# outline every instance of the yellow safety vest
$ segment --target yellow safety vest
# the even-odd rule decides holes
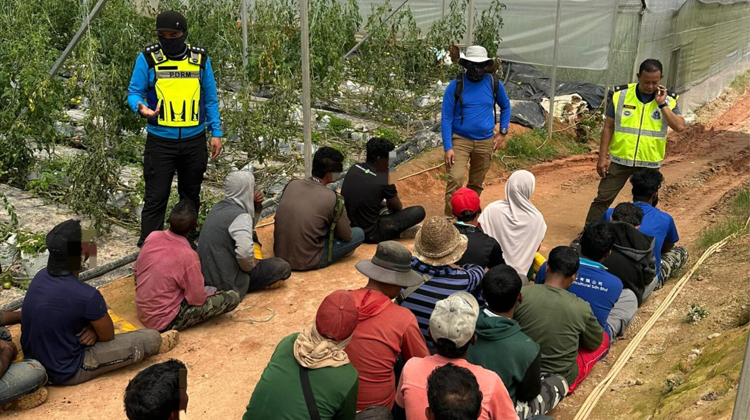
[[[615,108],[615,126],[609,150],[611,161],[618,164],[631,167],[640,167],[659,168],[665,156],[668,125],[663,116],[655,100],[645,104],[640,101],[636,95],[637,87],[636,83],[616,87],[612,100]],[[678,95],[669,92],[666,101],[669,108],[673,110],[677,103]]]
[[[148,121],[152,124],[162,126],[180,128],[197,126],[204,123],[205,118],[201,92],[201,70],[205,67],[206,55],[204,48],[188,46],[188,56],[182,60],[171,60],[163,52],[159,44],[155,44],[146,48],[144,53],[150,66],[155,72],[155,82],[149,96],[149,106],[153,109],[157,104],[161,107],[158,117]]]

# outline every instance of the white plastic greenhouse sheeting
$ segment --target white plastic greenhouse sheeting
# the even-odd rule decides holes
[[[611,34],[611,26],[616,0],[562,0],[559,55],[558,66],[564,67],[601,70],[606,68]],[[538,65],[552,65],[557,0],[502,0],[506,7],[502,13],[504,24],[501,34],[503,42],[499,45],[498,56],[505,60]],[[447,13],[449,0],[409,0],[407,5],[412,11],[421,30],[425,33],[436,19],[440,19],[445,9]],[[358,2],[365,22],[374,5],[379,6],[384,4],[386,0],[363,0]],[[475,0],[476,18],[491,5],[491,0]],[[390,4],[394,8],[401,4],[401,0],[391,0]]]

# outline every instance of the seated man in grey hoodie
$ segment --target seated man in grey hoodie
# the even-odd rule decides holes
[[[215,287],[219,290],[236,290],[242,299],[246,293],[268,287],[272,288],[291,276],[291,268],[287,262],[279,258],[256,260],[254,255],[253,230],[260,216],[263,198],[260,193],[254,191],[255,181],[252,173],[245,170],[228,173],[225,183],[226,198],[213,206],[208,215],[200,232],[198,252],[206,285]]]

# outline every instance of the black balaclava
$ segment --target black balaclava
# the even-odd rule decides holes
[[[485,76],[488,65],[488,63],[475,63],[467,61],[465,64],[466,72],[466,76],[470,81],[474,82],[478,82],[482,80]]]
[[[184,31],[183,35],[178,38],[167,38],[159,37],[159,42],[165,54],[170,58],[182,58],[186,54],[187,50],[186,39],[188,35],[188,31]]]

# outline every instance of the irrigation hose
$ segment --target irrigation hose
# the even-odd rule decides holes
[[[684,275],[670,292],[666,298],[618,358],[612,368],[605,377],[594,389],[584,402],[574,418],[574,420],[586,420],[589,416],[600,399],[629,360],[637,348],[653,326],[667,309],[671,305],[688,281],[702,264],[712,255],[718,250],[747,230],[750,225],[750,218],[748,218],[744,226],[743,230],[731,234],[707,249],[693,266],[689,272]]]

